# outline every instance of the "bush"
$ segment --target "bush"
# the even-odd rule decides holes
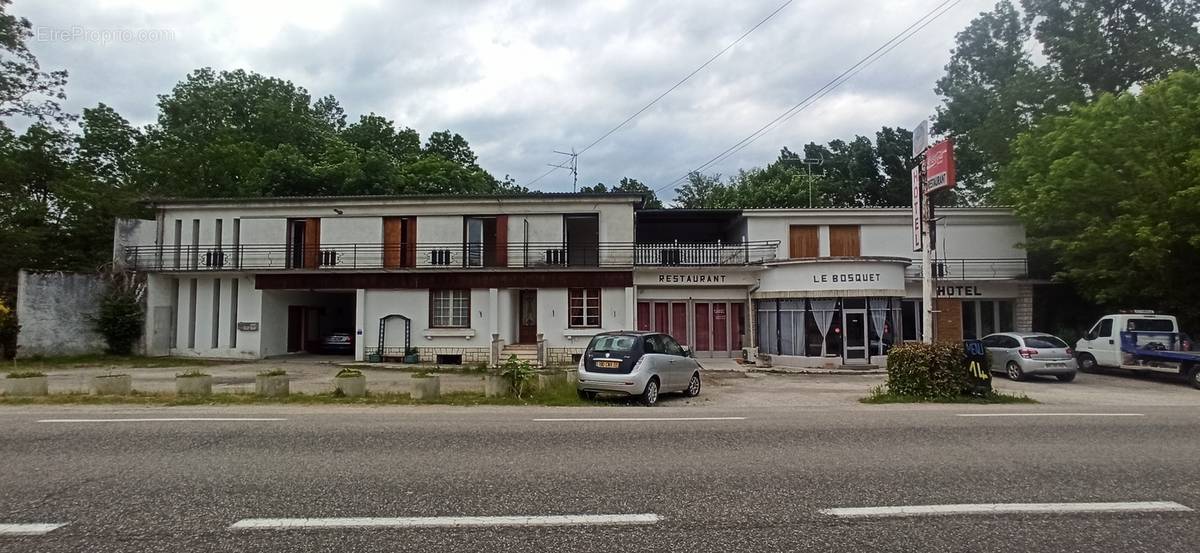
[[[107,353],[114,355],[130,355],[143,332],[144,314],[142,303],[143,288],[135,278],[123,273],[115,273],[110,275],[108,286],[99,304],[96,315],[92,319],[96,331],[104,337],[107,345]]]
[[[199,370],[193,369],[185,372],[176,374],[176,378],[195,378],[209,376],[208,374],[203,372]]]
[[[515,355],[511,355],[509,359],[503,364],[500,370],[500,375],[508,380],[513,395],[519,399],[521,399],[530,386],[530,384],[536,376],[536,372],[527,361],[518,361]]]
[[[37,371],[15,371],[7,374],[7,378],[12,379],[34,378],[41,377],[45,377],[45,374]]]
[[[269,377],[282,376],[287,376],[287,371],[283,369],[275,369],[265,370],[258,373],[259,376]]]
[[[893,347],[888,351],[887,389],[890,394],[931,400],[946,399],[960,396],[971,387],[970,375],[966,367],[966,355],[961,343],[938,343],[934,344],[912,343]]]
[[[347,378],[358,377],[364,374],[359,370],[348,368],[342,368],[337,374],[336,372],[335,378]]]

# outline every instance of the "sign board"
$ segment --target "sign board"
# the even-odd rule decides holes
[[[681,269],[676,271],[639,271],[635,273],[635,285],[640,286],[690,288],[698,287],[749,286],[757,283],[757,278],[755,273],[746,272]]]
[[[913,131],[912,141],[913,149],[912,157],[915,158],[929,148],[929,139],[928,120],[923,120]]]
[[[259,330],[259,322],[237,322],[237,330],[240,331],[251,332],[255,332]]]
[[[968,376],[968,393],[978,396],[988,395],[992,389],[991,377],[987,365],[987,354],[985,348],[980,340],[967,340],[963,342],[965,355],[966,369]]]
[[[912,222],[913,252],[921,251],[923,246],[922,234],[923,228],[923,217],[922,211],[923,197],[920,179],[920,168],[915,166],[912,170]]]
[[[925,194],[930,194],[939,190],[953,188],[955,184],[955,166],[953,152],[953,142],[951,138],[930,146],[925,156],[926,178]]]

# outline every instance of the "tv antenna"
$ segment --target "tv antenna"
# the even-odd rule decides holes
[[[555,150],[554,153],[570,157],[569,160],[565,160],[560,164],[546,164],[552,167],[570,170],[573,178],[573,192],[577,192],[578,170],[578,154],[573,147],[570,152],[566,152]]]

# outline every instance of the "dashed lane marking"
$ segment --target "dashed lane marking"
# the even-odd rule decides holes
[[[192,418],[117,418],[95,419],[46,419],[38,420],[39,423],[108,423],[131,422],[260,422],[285,421],[288,419],[282,418],[242,418],[220,417],[196,417]]]
[[[601,514],[595,515],[512,516],[404,517],[319,518],[242,519],[228,528],[239,530],[338,528],[409,528],[516,527],[573,526],[640,525],[650,525],[658,523],[660,519],[657,514]]]
[[[36,523],[34,524],[0,524],[0,536],[30,536],[43,535],[66,525],[68,523]]]
[[[1161,501],[1146,502],[1076,503],[1009,503],[930,505],[842,508],[822,509],[822,514],[843,518],[901,517],[958,515],[1033,514],[1098,513],[1143,512],[1189,512],[1193,509],[1175,502]]]

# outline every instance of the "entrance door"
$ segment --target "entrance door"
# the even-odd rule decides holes
[[[844,340],[844,358],[846,364],[865,364],[867,360],[867,315],[865,310],[844,310],[844,321],[843,328],[845,333]]]
[[[527,344],[536,343],[537,339],[537,294],[536,290],[520,290],[518,301],[518,343]]]

